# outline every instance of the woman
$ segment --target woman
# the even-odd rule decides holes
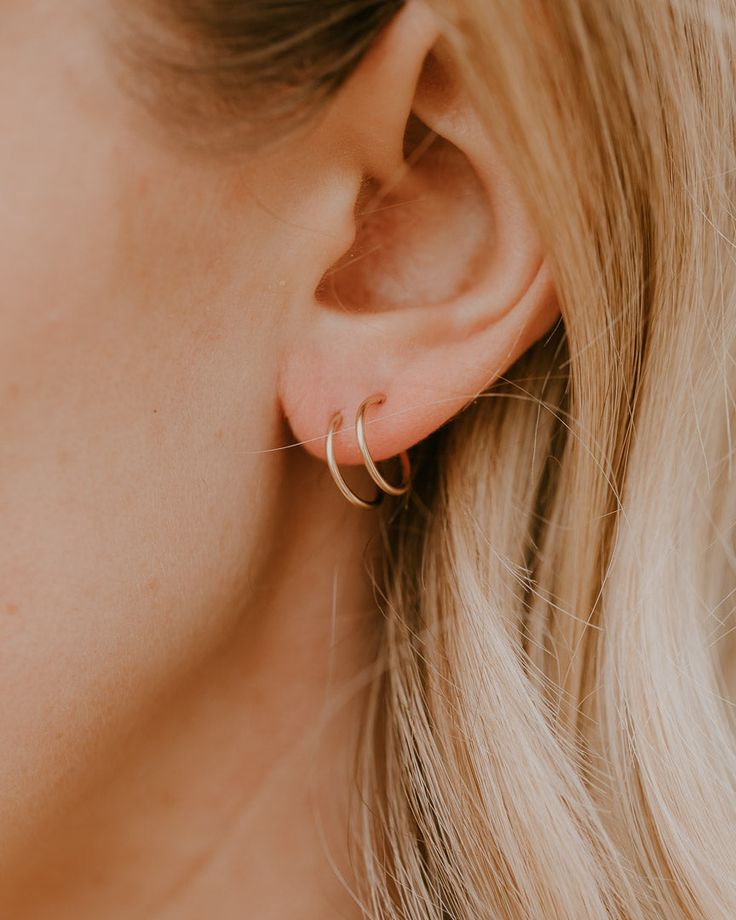
[[[734,472],[736,8],[730,0],[526,0],[287,0],[67,0],[5,3],[0,13],[2,240],[0,359],[0,595],[2,727],[0,830],[0,917],[24,918],[499,919],[736,917],[736,750],[733,718],[736,480]]]

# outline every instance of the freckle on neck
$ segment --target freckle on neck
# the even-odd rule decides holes
[[[5,610],[7,614],[13,615],[18,613],[19,608],[17,604],[10,602],[5,603]]]

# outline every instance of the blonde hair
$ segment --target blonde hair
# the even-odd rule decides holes
[[[362,792],[356,835],[370,917],[421,920],[609,918],[736,918],[736,741],[728,680],[733,679],[736,493],[733,434],[736,385],[736,143],[736,10],[723,0],[560,0],[517,4],[502,0],[435,0],[447,19],[462,70],[537,219],[557,285],[563,323],[536,345],[499,381],[418,451],[419,484],[411,507],[389,520],[381,667],[374,685],[360,769]]]

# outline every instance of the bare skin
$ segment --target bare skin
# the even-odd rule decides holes
[[[236,158],[199,157],[163,143],[118,83],[106,39],[113,14],[100,0],[15,0],[0,12],[0,201],[0,432],[0,737],[0,915],[23,918],[291,918],[357,917],[346,847],[353,753],[380,621],[365,561],[374,551],[375,515],[350,507],[336,491],[324,464],[324,434],[333,411],[343,409],[347,422],[338,442],[338,461],[352,465],[360,459],[350,428],[355,407],[369,392],[384,391],[393,410],[370,431],[377,459],[399,453],[440,425],[550,327],[558,315],[538,242],[510,181],[479,134],[453,134],[447,96],[419,84],[422,62],[441,34],[441,24],[425,7],[411,2],[302,144]],[[375,259],[367,277],[343,273],[340,290],[353,301],[341,312],[315,298],[320,278],[357,243],[353,210],[365,173],[389,176],[401,168],[401,138],[412,104],[447,131],[471,165],[452,172],[470,202],[458,212],[458,185],[444,199],[436,162],[405,182],[444,221],[373,225],[390,260]],[[479,252],[488,253],[488,272],[467,275]]]

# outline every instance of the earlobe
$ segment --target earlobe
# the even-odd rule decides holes
[[[305,295],[283,365],[280,399],[296,439],[324,458],[327,430],[336,411],[351,420],[359,404],[372,393],[383,392],[387,400],[369,411],[368,423],[372,454],[377,461],[399,454],[441,425],[501,374],[554,323],[559,314],[541,246],[521,194],[498,156],[482,119],[458,81],[449,48],[442,40],[441,20],[419,2],[411,2],[396,18],[379,48],[361,65],[312,140],[328,155],[338,139],[350,153],[351,167],[334,173],[336,181],[353,182],[353,240],[335,261],[325,265],[318,284]],[[331,441],[338,463],[360,463],[362,457],[353,427],[348,425]],[[372,161],[366,138],[371,138],[377,154]]]

